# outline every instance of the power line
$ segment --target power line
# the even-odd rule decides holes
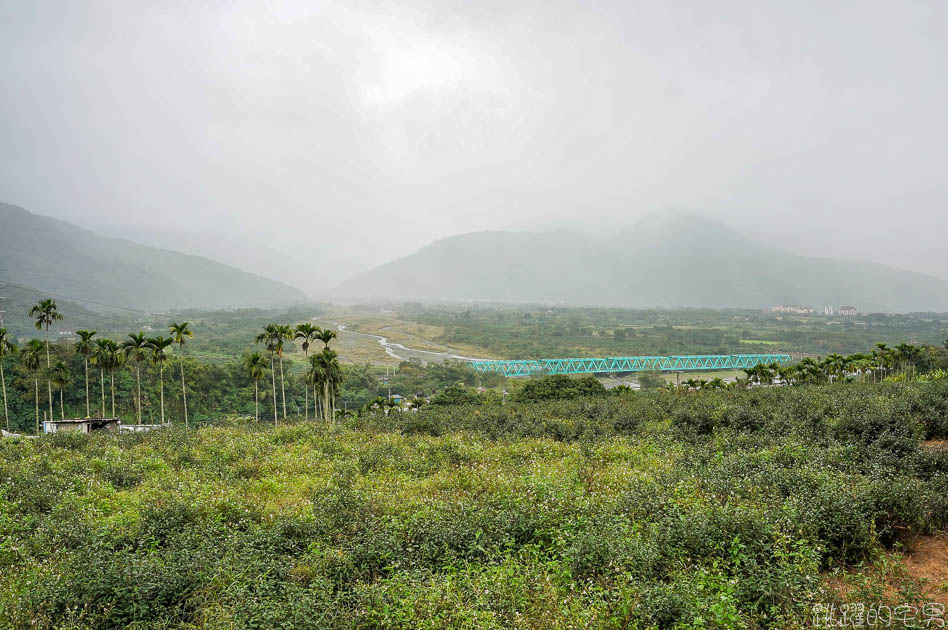
[[[33,291],[54,297],[100,306],[145,314],[148,312],[137,309],[85,299],[51,292],[42,290],[35,287],[31,287],[20,285],[6,281],[0,279],[0,286],[8,286],[26,290]]]

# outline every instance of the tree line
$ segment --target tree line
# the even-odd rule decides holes
[[[878,343],[870,353],[856,353],[845,356],[835,353],[822,358],[805,357],[795,364],[783,366],[777,363],[760,364],[744,370],[745,376],[728,383],[720,378],[709,379],[689,379],[682,382],[681,387],[695,389],[738,388],[765,385],[793,385],[838,383],[852,380],[877,382],[884,379],[903,379],[930,372],[938,366],[940,356],[945,353],[932,346],[920,346],[904,343],[891,347],[884,343]],[[948,340],[944,344],[948,350]]]
[[[90,366],[99,371],[100,417],[108,417],[106,374],[109,380],[108,397],[111,403],[111,417],[116,417],[115,376],[126,364],[134,363],[137,386],[135,401],[137,422],[142,423],[141,365],[150,362],[159,368],[160,413],[161,423],[165,424],[164,371],[169,349],[173,344],[178,344],[181,387],[185,423],[189,425],[187,409],[187,392],[183,356],[184,345],[193,335],[188,322],[173,322],[168,326],[169,336],[146,337],[144,332],[132,333],[122,342],[99,336],[96,330],[78,330],[74,350],[83,360],[86,417],[92,417],[93,402],[90,384]],[[43,379],[46,383],[48,411],[47,419],[55,419],[53,389],[58,392],[60,420],[66,418],[66,409],[63,392],[72,381],[72,375],[66,361],[60,358],[53,362],[50,350],[49,330],[52,324],[64,319],[54,299],[43,299],[30,309],[29,316],[34,319],[35,329],[45,331],[44,339],[30,339],[20,347],[11,339],[5,328],[0,328],[0,388],[3,394],[5,427],[10,431],[10,417],[7,395],[6,377],[1,363],[4,357],[11,354],[19,354],[18,368],[33,381],[35,430],[40,431],[40,383]]]
[[[273,323],[267,324],[254,340],[264,346],[269,355],[269,368],[273,398],[273,419],[275,424],[279,425],[279,414],[276,381],[277,363],[279,368],[282,414],[283,419],[287,419],[285,376],[283,362],[284,348],[287,341],[298,340],[306,358],[307,368],[303,377],[304,385],[304,417],[309,420],[309,392],[312,387],[313,399],[313,417],[331,421],[336,415],[336,400],[341,389],[342,375],[337,353],[330,348],[330,343],[337,338],[337,333],[330,329],[323,329],[308,322],[294,326]],[[259,382],[265,378],[267,372],[266,359],[257,352],[244,356],[244,369],[255,385],[255,416],[259,421]],[[325,344],[321,352],[309,355],[311,344],[317,341]]]
[[[81,358],[83,366],[85,417],[92,417],[94,407],[101,417],[118,417],[116,405],[116,376],[127,367],[134,376],[133,398],[137,423],[142,424],[145,404],[142,389],[142,368],[149,365],[157,369],[160,422],[165,425],[165,371],[171,348],[177,345],[177,364],[180,380],[180,403],[185,426],[190,427],[184,345],[194,336],[188,321],[169,323],[168,335],[148,336],[142,331],[128,334],[126,339],[119,341],[99,336],[95,330],[77,330],[72,351]],[[260,381],[270,374],[273,396],[273,419],[275,424],[287,418],[286,383],[283,362],[285,343],[298,340],[308,363],[303,379],[305,396],[304,413],[309,418],[309,395],[312,390],[313,417],[330,420],[336,416],[336,401],[342,388],[342,372],[337,354],[329,344],[338,337],[334,331],[305,322],[294,326],[273,323],[266,325],[254,340],[264,345],[270,360],[256,352],[245,355],[241,368],[254,385],[255,418],[260,419]],[[67,418],[64,390],[73,382],[73,375],[64,357],[54,357],[50,349],[50,327],[64,319],[54,299],[43,299],[28,311],[37,329],[44,332],[44,339],[31,339],[20,345],[10,336],[6,328],[0,328],[0,389],[3,399],[4,425],[7,431],[11,430],[4,357],[16,355],[18,372],[32,382],[34,431],[39,432],[41,419],[40,406],[44,406],[43,417],[55,420],[57,401],[60,420]],[[315,341],[323,344],[322,351],[309,355],[310,347]],[[99,400],[94,400],[92,383],[98,379]],[[277,397],[277,370],[279,374],[281,398]],[[41,392],[41,384],[46,384],[44,401]]]

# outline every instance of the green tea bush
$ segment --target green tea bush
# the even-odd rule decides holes
[[[61,435],[0,441],[0,627],[102,628],[545,627],[803,627],[812,602],[826,600],[821,571],[860,563],[915,534],[931,533],[948,527],[948,452],[919,447],[919,440],[940,430],[948,393],[942,381],[877,386],[849,385],[721,391],[630,393],[523,402],[433,405],[414,412],[373,413],[334,424],[300,422],[279,427],[237,418],[191,431],[176,428],[137,435]]]

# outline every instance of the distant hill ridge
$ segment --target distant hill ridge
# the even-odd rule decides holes
[[[507,302],[554,302],[641,307],[763,307],[778,304],[808,304],[814,306],[853,304],[865,311],[948,311],[948,282],[923,274],[900,270],[873,263],[805,257],[748,239],[720,222],[696,215],[674,213],[644,217],[632,227],[601,240],[568,230],[545,233],[513,232],[476,232],[439,240],[412,254],[353,277],[339,285],[333,295],[345,299],[484,300]]]
[[[0,279],[92,301],[152,311],[180,308],[221,308],[241,306],[278,306],[304,301],[305,297],[300,291],[286,284],[239,270],[205,258],[147,246],[123,239],[102,237],[65,221],[33,214],[18,206],[0,203]]]

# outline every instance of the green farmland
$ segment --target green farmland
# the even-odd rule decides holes
[[[122,436],[68,434],[0,441],[0,627],[87,628],[671,628],[795,628],[811,624],[813,606],[869,598],[885,603],[944,601],[946,584],[912,577],[900,555],[918,539],[935,540],[948,524],[948,452],[922,443],[948,436],[948,383],[816,386],[727,391],[601,394],[557,401],[433,405],[415,413],[371,413],[332,424],[313,422],[274,427],[236,419],[202,427]]]

